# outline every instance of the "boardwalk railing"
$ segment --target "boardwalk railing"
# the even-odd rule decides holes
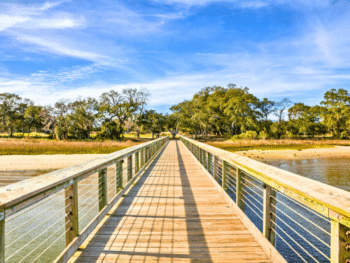
[[[113,153],[91,161],[47,174],[4,187],[0,189],[0,263],[7,262],[66,262],[102,220],[123,195],[135,182],[140,175],[164,147],[170,138],[165,137],[156,140]]]
[[[182,141],[220,186],[220,190],[230,201],[232,206],[237,208],[242,217],[246,218],[245,222],[267,251],[272,244],[287,262],[350,262],[350,193],[346,191],[276,168],[196,141],[185,137],[179,136]],[[274,249],[270,249],[271,254]]]

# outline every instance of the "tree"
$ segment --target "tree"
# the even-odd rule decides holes
[[[179,119],[176,115],[172,114],[170,115],[165,115],[165,128],[172,134],[172,138],[175,139],[176,135],[178,132],[178,127]]]
[[[119,123],[119,128],[122,135],[125,126],[125,122],[136,112],[139,106],[137,99],[137,89],[124,89],[121,94],[113,90],[109,92],[103,93],[100,97],[100,101],[98,107],[99,116],[102,120],[101,122],[105,124],[110,123],[117,119]]]
[[[136,118],[137,132],[137,138],[140,138],[140,136],[142,125],[142,120],[145,109],[149,100],[150,94],[148,90],[146,89],[142,89],[136,93],[136,100],[138,105],[138,109]]]
[[[239,134],[244,131],[251,130],[255,129],[260,113],[257,109],[259,101],[254,95],[249,93],[249,89],[247,87],[243,88],[237,88],[235,84],[229,84],[228,86],[229,88],[225,95],[225,101],[226,102],[222,103],[223,111],[231,123],[231,131],[232,135]]]
[[[64,140],[68,139],[70,124],[71,124],[68,115],[72,112],[71,105],[67,100],[59,100],[61,101],[55,103],[55,106],[53,110],[53,113],[55,117],[54,128],[54,134],[58,140]]]
[[[274,113],[278,118],[278,119],[277,138],[279,139],[281,137],[282,133],[282,123],[284,119],[284,114],[286,109],[290,107],[291,103],[291,101],[287,98],[285,98],[280,101],[275,103]]]
[[[44,121],[44,117],[42,113],[43,107],[41,106],[29,105],[26,109],[25,113],[24,114],[24,118],[25,126],[27,127],[28,131],[29,133],[33,127],[34,129],[39,130],[43,127]]]
[[[317,134],[323,134],[325,131],[325,126],[320,123],[320,119],[321,107],[317,106],[311,107],[302,103],[295,103],[292,107],[288,109],[290,124],[289,123],[288,128],[293,134],[297,133],[295,131],[296,128],[298,133],[302,133],[305,135],[311,135],[313,138]]]
[[[97,112],[97,101],[91,97],[86,99],[79,99],[71,103],[69,106],[72,110],[72,113],[67,116],[70,124],[69,131],[71,135],[78,139],[82,139],[89,138],[94,124]]]
[[[266,98],[264,98],[264,99],[258,102],[258,106],[257,107],[261,114],[262,118],[261,122],[262,130],[263,130],[268,134],[270,134],[271,130],[271,128],[272,122],[267,118],[274,112],[275,108],[275,102],[273,101],[271,101]]]
[[[335,90],[337,89],[332,89],[324,94],[324,100],[320,103],[325,106],[324,110],[321,115],[324,123],[329,129],[332,133],[334,137],[341,138],[341,132],[347,130],[346,124],[350,117],[350,97],[347,90],[341,89]]]
[[[13,132],[16,127],[20,127],[23,126],[24,113],[27,107],[28,100],[22,100],[22,98],[15,94],[5,93],[1,93],[0,96],[0,120],[2,125],[4,129],[8,130],[11,138],[13,136]]]

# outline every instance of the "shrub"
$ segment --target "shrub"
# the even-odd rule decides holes
[[[268,138],[268,135],[266,131],[260,131],[259,134],[258,138],[260,139],[264,139]]]
[[[101,131],[97,134],[97,138],[100,139],[106,139],[119,140],[121,139],[121,135],[123,131],[120,125],[114,121],[110,122],[106,121],[105,123],[104,121],[102,128],[101,126]]]
[[[341,132],[340,138],[342,139],[346,139],[349,138],[349,133],[346,131],[342,131],[344,132]]]
[[[233,139],[231,138],[232,136],[230,132],[229,132],[225,132],[223,135],[223,136],[226,140]]]
[[[258,135],[256,131],[247,131],[239,135],[235,135],[231,137],[231,140],[235,140],[242,139],[256,139]]]

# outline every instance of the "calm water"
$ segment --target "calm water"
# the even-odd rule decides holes
[[[350,191],[350,157],[345,158],[316,158],[305,160],[274,160],[264,159],[269,164],[288,171],[325,183],[345,190]]]

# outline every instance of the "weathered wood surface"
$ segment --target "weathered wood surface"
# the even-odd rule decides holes
[[[258,243],[221,196],[211,181],[204,172],[191,154],[180,141],[171,141],[163,152],[136,185],[131,190],[118,208],[107,216],[102,224],[86,241],[70,260],[70,262],[209,262],[272,262]]]
[[[328,217],[350,227],[350,192],[319,182],[287,171],[260,162],[252,159],[229,152],[200,142],[185,137],[181,137],[186,140],[230,163],[249,173],[251,175],[300,202],[308,206],[327,217]]]

